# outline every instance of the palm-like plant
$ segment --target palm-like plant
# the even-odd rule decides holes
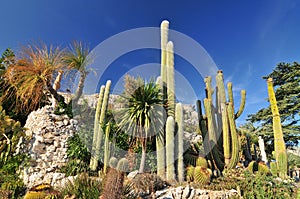
[[[81,96],[83,92],[84,84],[86,78],[88,74],[87,66],[90,64],[89,51],[90,53],[89,47],[81,42],[75,41],[70,47],[69,51],[65,54],[64,59],[64,61],[67,65],[67,67],[69,70],[68,76],[74,76],[70,78],[74,78],[77,73],[80,73],[80,76],[77,88],[73,101],[74,104],[77,104],[79,99]]]
[[[128,134],[135,140],[136,140],[141,144],[142,150],[142,155],[140,164],[139,173],[143,173],[145,165],[147,144],[147,141],[156,134],[161,132],[163,129],[163,123],[161,115],[163,113],[162,100],[159,87],[152,81],[148,83],[144,84],[135,90],[128,99],[126,106],[119,114],[121,116],[119,126]]]
[[[31,45],[22,49],[20,54],[20,58],[14,63],[9,65],[5,71],[4,78],[7,82],[8,86],[4,93],[2,99],[9,98],[14,95],[16,96],[16,105],[18,108],[17,110],[29,112],[38,108],[42,105],[48,102],[49,97],[49,93],[53,95],[55,99],[59,101],[64,102],[63,97],[58,94],[52,87],[52,82],[54,75],[56,71],[61,69],[65,66],[62,61],[63,51],[58,48],[59,47],[55,48],[51,46],[49,48],[44,44],[40,46],[36,45],[33,46]]]

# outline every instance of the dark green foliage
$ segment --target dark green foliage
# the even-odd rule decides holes
[[[69,138],[67,142],[68,147],[67,152],[67,153],[69,160],[66,166],[62,167],[61,170],[62,172],[66,173],[67,176],[71,176],[76,175],[80,173],[89,171],[89,162],[91,155],[87,148],[86,147],[82,142],[78,134],[75,134],[75,135]]]
[[[270,77],[273,78],[273,84],[276,91],[275,92],[278,107],[283,129],[284,139],[288,144],[295,145],[298,143],[299,137],[299,133],[300,128],[299,124],[300,102],[300,67],[299,63],[296,62],[292,63],[279,63],[273,71],[269,74],[262,78],[267,79]],[[262,128],[261,132],[268,137],[264,137],[265,140],[269,140],[270,145],[273,145],[273,141],[272,120],[272,115],[271,110],[269,105],[267,108],[260,109],[257,113],[248,116],[251,122],[259,122],[263,128]]]
[[[89,177],[87,173],[83,173],[71,181],[67,182],[65,187],[61,190],[61,194],[64,198],[66,196],[70,196],[74,195],[76,199],[77,198],[88,199],[94,199],[92,198],[98,199],[102,191],[102,183],[99,179],[94,179],[90,177]]]
[[[54,110],[54,114],[59,115],[64,115],[66,114],[69,118],[73,118],[72,99],[68,104],[60,102],[59,101],[55,111]]]

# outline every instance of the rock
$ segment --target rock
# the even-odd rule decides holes
[[[182,198],[184,199],[188,199],[190,195],[191,191],[191,189],[189,185],[187,185],[184,189],[182,194]]]
[[[61,181],[65,177],[64,174],[55,172],[62,166],[66,164],[67,160],[67,147],[66,142],[70,136],[73,136],[75,132],[79,129],[77,120],[70,119],[65,115],[55,115],[51,106],[46,106],[29,114],[28,118],[25,125],[26,131],[26,135],[30,135],[30,140],[20,140],[16,151],[28,153],[30,158],[28,167],[21,169],[20,177],[21,177],[28,188],[43,183],[50,183],[51,185],[56,184],[56,181]]]
[[[127,176],[128,180],[132,180],[138,173],[138,170],[137,170],[130,172]]]

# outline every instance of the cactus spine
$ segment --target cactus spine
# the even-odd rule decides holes
[[[174,118],[171,116],[170,115],[167,119],[166,124],[166,159],[167,175],[166,177],[169,182],[175,181],[175,176],[174,157],[174,139],[175,123]]]
[[[90,162],[90,169],[94,171],[97,169],[100,153],[101,143],[103,135],[103,130],[101,126],[102,126],[105,119],[105,116],[108,103],[110,87],[111,86],[111,82],[109,79],[106,83],[106,86],[102,86],[100,90],[99,97],[96,109],[94,127],[93,143],[92,148],[92,156]]]
[[[275,95],[273,87],[273,81],[270,77],[267,81],[268,88],[268,92],[271,109],[272,113],[273,121],[274,144],[275,151],[275,155],[277,166],[279,177],[284,178],[286,178],[288,169],[287,162],[287,155],[286,148],[283,136],[282,128],[278,109]]]
[[[177,141],[178,147],[177,145],[178,150],[177,169],[178,176],[178,180],[179,182],[183,182],[184,180],[184,168],[183,155],[184,151],[183,146],[183,141],[184,125],[183,110],[182,105],[183,104],[180,103],[176,104],[176,117],[175,115],[177,126],[177,137],[178,143]]]

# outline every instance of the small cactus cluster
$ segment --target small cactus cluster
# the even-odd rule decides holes
[[[90,168],[93,172],[97,169],[100,156],[100,152],[102,140],[104,136],[103,130],[102,128],[104,125],[107,108],[108,104],[111,82],[112,81],[108,80],[105,85],[101,86],[99,96],[98,102],[96,108],[95,118],[94,123],[94,132],[93,137],[92,152],[92,156],[90,162]],[[105,134],[105,138],[106,138],[104,146],[105,150],[104,165],[105,163],[104,170],[106,171],[107,164],[109,159],[109,146],[108,140],[110,129],[110,125],[107,125]]]
[[[251,162],[250,162],[247,168],[251,173],[269,174],[271,172],[269,168],[266,164],[262,162],[253,161]]]
[[[165,20],[161,24],[161,76],[157,80],[157,84],[160,85],[162,95],[167,117],[165,129],[156,136],[157,160],[157,174],[160,178],[165,179],[171,182],[177,181],[182,182],[184,181],[183,145],[183,131],[184,127],[183,122],[183,109],[181,103],[175,104],[175,92],[174,69],[174,46],[172,41],[168,41],[168,32],[169,22]],[[175,160],[177,160],[177,164],[175,164]],[[164,114],[161,115],[164,117]]]
[[[273,122],[274,143],[276,166],[276,170],[274,167],[275,167],[274,162],[271,169],[272,174],[274,173],[275,175],[275,171],[277,171],[277,175],[283,179],[287,177],[288,166],[287,161],[287,155],[286,148],[283,136],[282,127],[276,99],[273,86],[273,82],[272,78],[267,79],[268,90],[269,100],[271,107]]]
[[[197,101],[199,124],[200,131],[203,138],[204,152],[206,155],[206,159],[210,161],[212,165],[211,169],[214,171],[214,175],[218,175],[225,169],[223,168],[230,169],[235,168],[240,159],[240,148],[239,137],[235,121],[242,113],[244,109],[246,96],[246,90],[241,90],[241,100],[239,110],[235,112],[232,88],[232,82],[227,83],[228,101],[226,98],[226,93],[224,83],[224,79],[222,71],[218,71],[216,78],[216,89],[214,90],[211,85],[213,80],[210,76],[205,78],[206,92],[206,97],[203,102],[205,110],[205,116],[202,112],[201,101]],[[213,97],[214,91],[216,96],[216,103],[213,105]]]
[[[212,170],[208,168],[208,165],[207,160],[203,157],[198,157],[196,161],[196,166],[188,166],[187,169],[186,173],[187,181],[190,182],[196,182],[200,184],[209,184],[212,176]]]

